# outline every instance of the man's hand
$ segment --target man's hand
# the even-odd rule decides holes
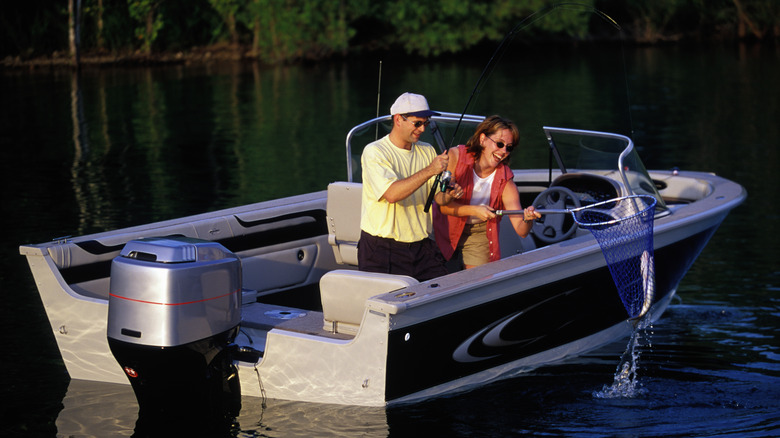
[[[449,159],[447,151],[446,151],[441,154],[436,156],[428,167],[431,172],[431,176],[437,175],[447,170]]]
[[[404,199],[409,196],[423,185],[432,177],[441,173],[447,169],[449,158],[446,150],[443,154],[437,155],[433,161],[426,167],[414,174],[404,179],[394,182],[383,195],[381,199],[383,199],[390,203],[394,203]]]

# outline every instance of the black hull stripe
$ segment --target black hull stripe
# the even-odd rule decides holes
[[[244,221],[236,217],[239,224],[246,228],[272,224],[302,217],[308,217],[314,220],[303,223],[264,230],[236,237],[215,240],[234,253],[278,244],[296,240],[311,239],[328,233],[326,214],[325,210],[310,210],[256,221]],[[88,264],[61,269],[60,272],[67,284],[71,284],[106,278],[110,276],[111,259]],[[76,243],[78,246],[92,254],[99,255],[120,251],[125,245],[107,246],[93,240]]]

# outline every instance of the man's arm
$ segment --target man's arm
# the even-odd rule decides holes
[[[388,202],[393,203],[398,202],[408,197],[424,184],[432,177],[442,172],[447,169],[448,159],[448,154],[445,152],[437,156],[430,164],[423,169],[408,177],[394,182],[387,189],[380,199],[384,199]]]

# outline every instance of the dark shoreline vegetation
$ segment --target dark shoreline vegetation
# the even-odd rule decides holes
[[[512,28],[520,30],[513,36],[513,44],[585,44],[607,41],[619,41],[633,45],[655,45],[689,43],[756,42],[776,45],[780,37],[780,3],[776,0],[589,0],[554,4],[544,0],[497,0],[491,3],[436,0],[191,0],[184,2],[157,0],[71,0],[55,3],[44,0],[4,3],[0,44],[0,66],[4,68],[30,68],[186,64],[225,61],[256,61],[268,65],[290,64],[347,58],[373,53],[387,53],[428,58],[484,52],[491,53]]]

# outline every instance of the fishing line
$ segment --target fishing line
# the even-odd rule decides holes
[[[378,83],[377,92],[377,96],[376,115],[377,119],[379,117],[380,105],[381,85],[382,73],[382,62],[380,59],[379,64]],[[379,124],[377,123],[375,127],[375,141],[378,140],[378,132]]]
[[[560,3],[553,4],[538,10],[522,20],[509,31],[502,40],[485,66],[479,77],[471,94],[468,99],[459,119],[448,147],[449,149],[453,146],[457,132],[466,113],[474,98],[485,84],[487,79],[498,64],[498,62],[504,54],[508,46],[515,35],[546,16],[558,8],[569,9],[574,10],[579,9],[589,11],[600,17],[609,23],[619,31],[623,31],[621,27],[616,21],[600,10],[588,5],[577,3]],[[625,68],[625,59],[624,61],[624,70]]]
[[[621,27],[617,22],[602,11],[592,6],[578,3],[556,3],[537,10],[522,20],[511,29],[503,38],[483,69],[467,101],[455,127],[449,144],[445,146],[445,153],[453,146],[459,129],[463,119],[476,95],[479,94],[487,79],[498,64],[498,62],[504,54],[508,45],[516,34],[543,18],[558,8],[589,11],[595,14],[609,23],[619,31],[623,31]],[[435,179],[424,208],[426,213],[430,210],[436,191],[441,185],[442,174],[440,172]]]
[[[633,138],[634,130],[633,125],[633,121],[631,109],[631,100],[629,83],[628,76],[628,71],[625,50],[625,40],[624,35],[621,30],[620,34],[621,48],[621,55],[623,67],[623,72],[626,97],[627,112],[629,125],[629,136]]]

